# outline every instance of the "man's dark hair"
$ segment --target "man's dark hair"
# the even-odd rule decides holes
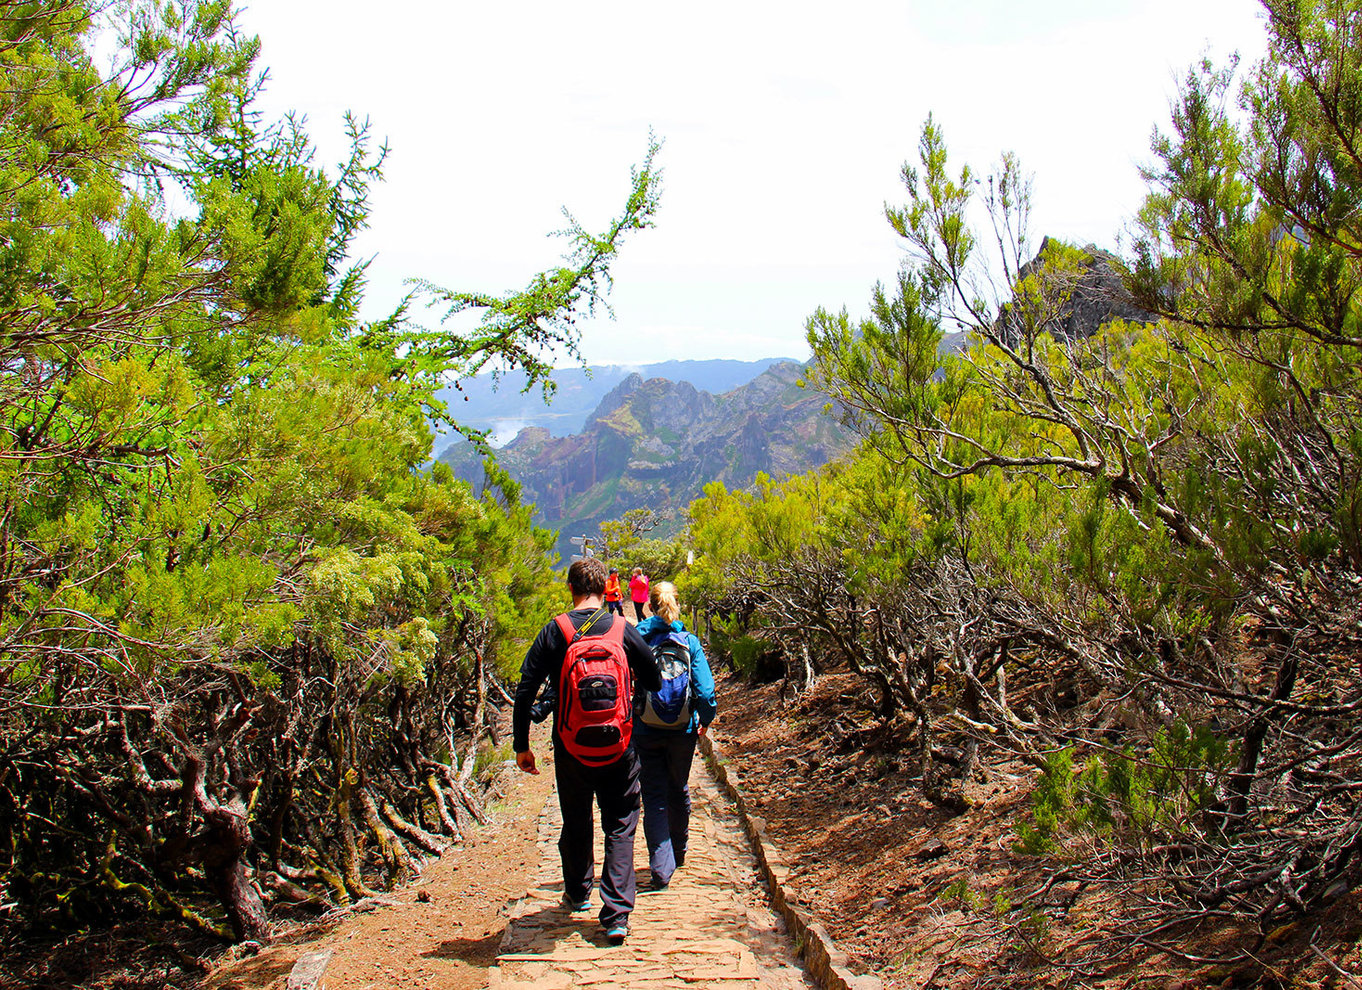
[[[606,574],[606,567],[598,558],[588,557],[572,562],[568,572],[568,583],[574,596],[600,595],[604,593]]]

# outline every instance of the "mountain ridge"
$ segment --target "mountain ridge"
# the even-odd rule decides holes
[[[646,380],[659,377],[693,384],[699,390],[719,395],[750,381],[774,364],[795,359],[772,357],[750,361],[734,359],[683,359],[649,363],[626,363],[557,369],[551,375],[556,387],[551,402],[546,403],[539,388],[524,391],[525,377],[519,370],[496,378],[488,373],[447,386],[436,396],[446,402],[455,420],[474,429],[492,431],[494,447],[509,441],[522,426],[544,426],[555,436],[566,436],[581,431],[603,395],[634,373]]]
[[[645,507],[673,516],[714,480],[735,488],[749,486],[759,472],[777,477],[815,469],[850,449],[855,442],[851,431],[824,411],[829,397],[800,384],[805,365],[792,361],[773,363],[751,381],[717,396],[688,383],[631,374],[602,397],[579,433],[555,438],[546,427],[526,427],[496,453],[498,461],[522,487],[525,500],[535,503],[539,523],[560,530],[560,552],[567,555],[566,535],[597,531],[602,520],[620,517],[627,509]],[[482,458],[473,444],[452,444],[439,456],[457,475],[476,486],[483,481]]]

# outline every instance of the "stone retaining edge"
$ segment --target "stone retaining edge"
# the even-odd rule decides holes
[[[315,990],[319,986],[326,967],[333,954],[333,949],[327,948],[322,950],[307,952],[300,956],[291,968],[286,984],[286,990]]]
[[[748,812],[740,787],[739,776],[735,768],[725,763],[721,746],[708,734],[699,738],[699,746],[709,768],[721,788],[734,803],[740,822],[753,845],[761,873],[768,887],[773,904],[796,939],[799,952],[810,972],[824,990],[882,990],[882,981],[874,975],[857,975],[850,969],[848,956],[837,948],[825,929],[808,910],[798,904],[799,897],[788,884],[789,869],[779,851],[768,837],[764,820]]]

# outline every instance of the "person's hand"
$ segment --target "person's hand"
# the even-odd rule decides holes
[[[515,753],[515,761],[519,769],[527,773],[537,775],[540,771],[537,769],[535,756],[531,750]]]
[[[698,736],[703,737],[707,734],[708,726],[704,724],[700,724],[698,728]]]

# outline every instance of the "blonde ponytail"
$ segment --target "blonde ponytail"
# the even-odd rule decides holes
[[[653,614],[670,624],[678,619],[681,613],[675,586],[670,582],[663,581],[653,584],[650,589],[650,607]]]

